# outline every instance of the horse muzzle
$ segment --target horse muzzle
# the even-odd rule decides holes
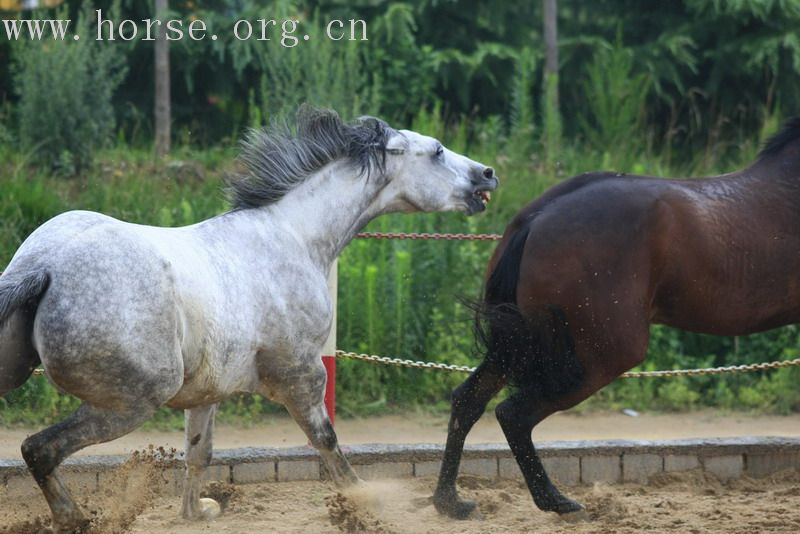
[[[499,181],[491,168],[487,168],[487,171],[491,171],[490,177],[481,181],[473,187],[467,200],[467,216],[484,211],[491,200],[491,192],[495,190],[499,185]]]

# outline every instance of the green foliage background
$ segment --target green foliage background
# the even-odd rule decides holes
[[[459,0],[403,2],[368,0],[358,2],[217,0],[171,2],[174,17],[204,19],[219,41],[176,41],[171,48],[175,150],[168,161],[152,158],[152,43],[136,40],[126,43],[10,43],[0,38],[0,265],[5,265],[28,234],[46,219],[71,208],[92,209],[135,222],[163,225],[187,225],[227,209],[220,187],[222,175],[232,168],[236,142],[244,128],[286,118],[302,101],[335,108],[346,118],[367,113],[442,139],[450,148],[496,166],[503,182],[486,214],[469,219],[456,215],[385,216],[369,226],[374,231],[499,232],[520,207],[557,182],[580,172],[607,169],[662,176],[692,176],[728,172],[753,160],[760,143],[800,106],[800,0],[738,0],[734,2],[611,0],[559,2],[561,111],[547,108],[543,94],[540,2]],[[338,344],[341,349],[474,365],[470,316],[457,297],[477,297],[492,243],[355,240],[340,259]],[[786,413],[800,409],[799,371],[785,371],[724,377],[616,382],[583,406],[671,410],[707,406]],[[450,391],[464,376],[393,368],[342,360],[338,376],[339,411],[346,415],[415,408],[446,409]],[[798,357],[800,333],[795,326],[736,340],[691,334],[655,326],[645,369],[662,369],[745,363]],[[234,20],[298,16],[306,33],[319,37],[328,19],[365,19],[370,41],[345,43],[316,38],[287,50],[275,42],[239,41],[230,37]],[[51,422],[76,406],[75,399],[57,394],[43,379],[35,379],[0,400],[0,423]],[[222,416],[252,419],[276,409],[261,399],[242,396],[223,405]],[[116,18],[142,19],[152,16],[150,3],[123,0],[90,2]],[[67,1],[62,9],[79,19],[83,2]],[[181,419],[165,410],[157,419],[169,425]],[[79,23],[91,29],[91,16]]]

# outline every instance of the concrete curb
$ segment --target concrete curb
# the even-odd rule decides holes
[[[763,477],[785,469],[800,469],[800,438],[761,437],[757,438],[726,438],[659,441],[563,441],[542,443],[537,448],[551,477],[562,485],[633,482],[646,483],[650,477],[659,473],[701,469],[724,481],[744,476]],[[325,479],[318,453],[310,447],[286,448],[242,448],[216,451],[206,479],[243,484],[248,483]],[[437,475],[444,446],[435,444],[393,445],[380,444],[345,447],[344,451],[360,476],[366,479]],[[522,478],[507,444],[480,444],[466,447],[459,473],[490,478]],[[88,456],[68,459],[61,469],[67,484],[91,490],[96,489],[100,479],[127,460],[128,456]],[[22,462],[15,460],[0,460],[0,491],[38,490]],[[182,486],[182,462],[180,456],[167,465],[173,473],[166,479],[173,493],[179,493]]]

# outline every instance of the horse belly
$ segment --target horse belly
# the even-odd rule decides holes
[[[257,374],[255,370],[254,359],[251,355],[239,354],[235,356],[221,357],[218,353],[212,354],[205,352],[194,358],[188,358],[184,357],[184,361],[193,360],[199,362],[195,365],[187,365],[183,385],[174,397],[167,402],[168,407],[183,409],[218,403],[236,393],[247,393],[255,391],[258,383]]]
[[[767,330],[789,324],[800,322],[800,287],[794,282],[783,283],[772,276],[767,275],[758,278],[732,283],[728,280],[695,280],[670,284],[660,287],[654,300],[653,317],[654,322],[690,331],[714,335],[729,336],[746,335]]]

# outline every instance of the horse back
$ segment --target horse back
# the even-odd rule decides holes
[[[665,256],[653,299],[653,321],[688,330],[719,335],[744,335],[800,321],[800,211],[790,195],[781,195],[778,189],[746,186],[728,178],[680,182],[681,187],[670,202],[669,249]]]
[[[543,306],[565,302],[567,311],[591,328],[605,324],[636,325],[658,322],[689,330],[722,335],[743,335],[800,320],[800,232],[800,211],[781,198],[766,198],[734,177],[692,180],[672,180],[602,173],[581,176],[554,189],[524,209],[514,222],[529,227],[518,290],[520,305],[539,309]],[[624,335],[625,326],[619,326],[617,334]],[[605,328],[610,337],[615,328]],[[622,313],[624,320],[614,320]]]

